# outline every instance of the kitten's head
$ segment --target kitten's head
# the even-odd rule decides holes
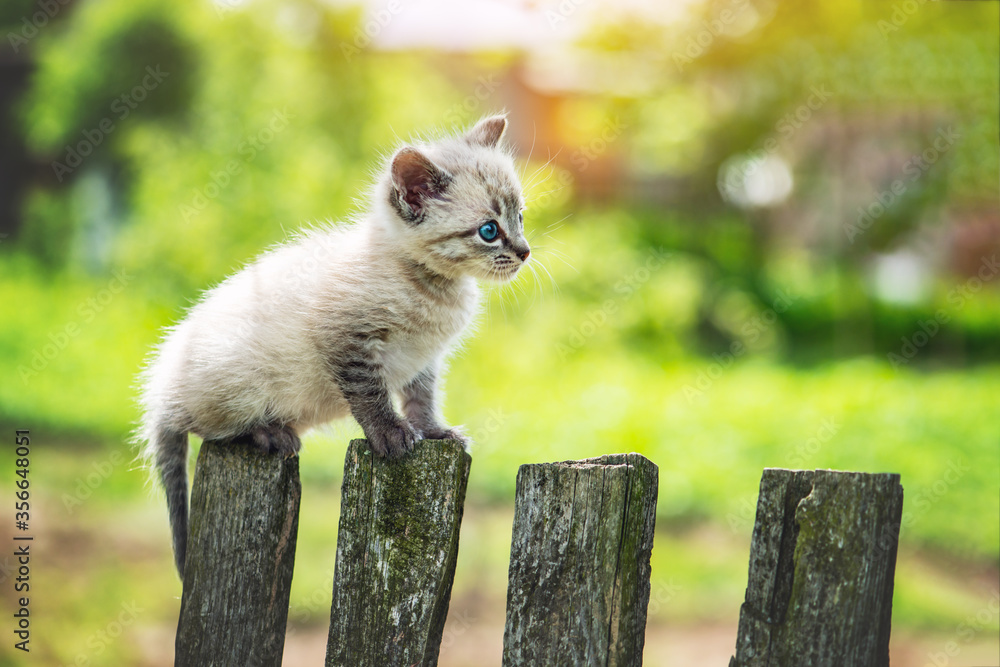
[[[523,219],[524,198],[511,153],[500,143],[508,122],[503,114],[485,118],[463,135],[426,144],[404,146],[393,155],[378,195],[386,203],[393,235],[398,235],[403,250],[413,259],[436,273],[450,277],[469,275],[482,279],[504,281],[511,280],[528,259],[530,248],[524,236]]]

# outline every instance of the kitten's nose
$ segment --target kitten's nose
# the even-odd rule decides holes
[[[530,254],[530,249],[525,248],[523,251],[515,251],[517,255],[521,260],[523,262],[527,260]]]

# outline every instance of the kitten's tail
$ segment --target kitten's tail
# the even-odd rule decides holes
[[[177,432],[164,427],[159,427],[155,431],[149,445],[165,491],[173,542],[173,548],[177,570],[183,581],[188,529],[188,486],[187,477],[188,437],[186,432]]]

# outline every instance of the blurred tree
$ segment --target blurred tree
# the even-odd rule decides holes
[[[648,214],[648,240],[698,254],[713,266],[721,289],[710,291],[702,309],[699,339],[711,350],[727,349],[734,339],[719,329],[720,310],[730,290],[748,291],[760,310],[770,308],[778,285],[795,282],[779,273],[786,256],[800,256],[817,276],[829,271],[833,281],[808,281],[822,290],[807,294],[779,317],[797,351],[808,357],[890,350],[921,321],[945,307],[951,280],[968,278],[981,268],[981,257],[1000,249],[1000,228],[996,184],[1000,176],[998,142],[998,62],[1000,58],[1000,17],[996,3],[875,5],[858,1],[827,7],[814,4],[739,0],[714,0],[694,5],[686,20],[657,24],[636,16],[600,24],[582,43],[593,56],[648,75],[647,93],[632,98],[634,107],[660,109],[660,114],[635,113],[634,171],[641,174],[652,161],[664,163],[641,193],[670,192],[670,200],[646,199],[683,213],[671,224],[654,208]],[[913,253],[934,289],[907,303],[890,303],[870,279],[874,267],[900,249]],[[959,313],[951,328],[963,335],[937,337],[930,352],[995,358],[1000,355],[1000,320],[985,333],[963,323],[968,313]],[[946,252],[960,246],[970,215],[993,232],[977,235],[976,261],[962,268]],[[699,128],[696,133],[663,132],[676,124]],[[684,94],[695,102],[676,103]],[[662,156],[684,156],[679,163]]]

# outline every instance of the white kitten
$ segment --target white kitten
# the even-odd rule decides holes
[[[166,336],[143,375],[141,438],[146,456],[158,467],[167,495],[177,568],[183,575],[187,530],[187,433],[193,432],[205,439],[233,439],[289,456],[297,453],[302,430],[351,414],[359,422],[373,450],[381,456],[402,456],[421,438],[466,438],[458,431],[442,424],[435,390],[443,358],[477,311],[478,293],[475,279],[510,281],[529,257],[530,250],[523,233],[523,195],[510,152],[500,146],[507,118],[495,115],[481,121],[465,135],[401,148],[394,153],[374,188],[369,212],[352,226],[311,232],[266,254],[213,289]],[[400,397],[405,417],[393,410],[392,396]]]

